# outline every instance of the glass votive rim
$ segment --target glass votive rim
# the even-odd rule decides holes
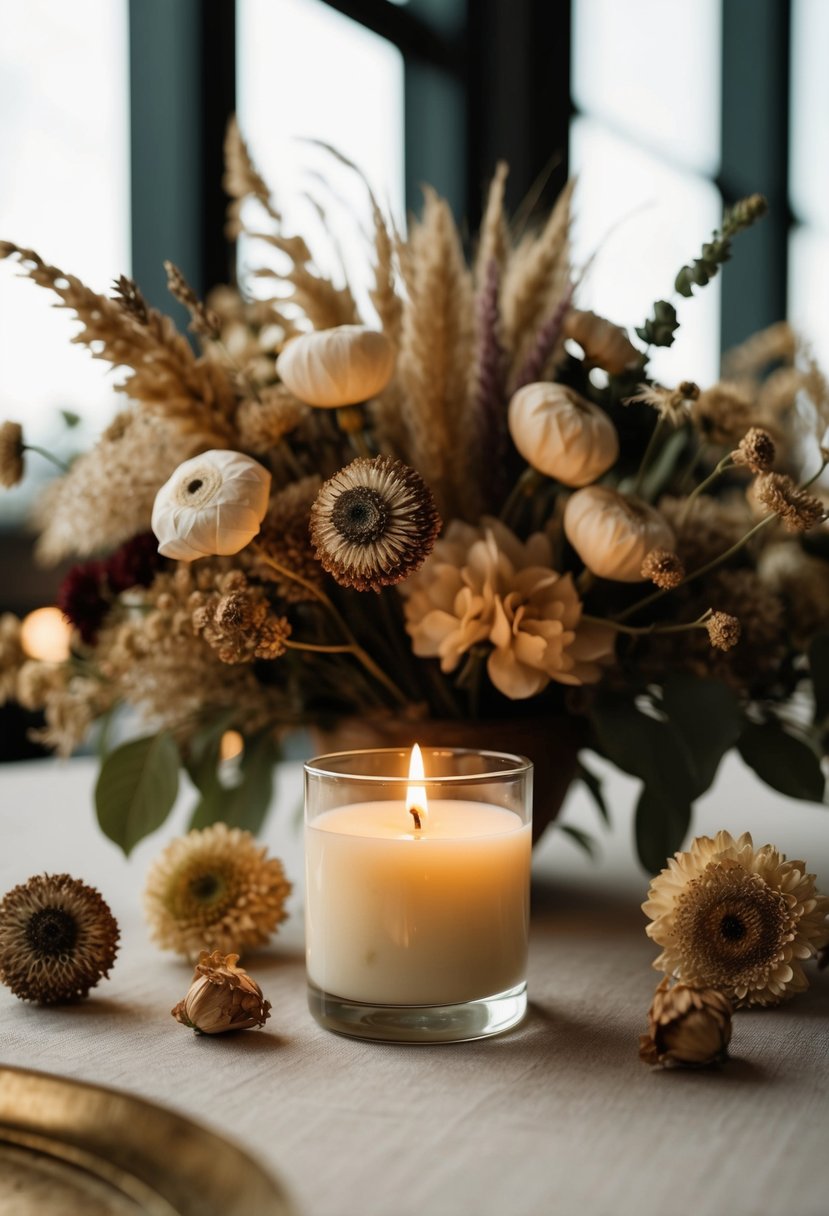
[[[531,774],[534,765],[527,757],[514,753],[484,749],[429,746],[420,747],[424,757],[461,757],[467,760],[474,758],[499,762],[491,768],[483,768],[479,771],[435,774],[427,771],[426,777],[417,779],[417,784],[428,786],[435,785],[464,786],[489,783],[500,780],[513,781]],[[394,757],[405,762],[411,753],[411,747],[396,747],[352,749],[324,754],[310,759],[303,766],[306,777],[340,782],[369,783],[404,788],[413,781],[407,771],[392,773],[355,771],[344,767],[337,767],[335,762],[366,757]]]

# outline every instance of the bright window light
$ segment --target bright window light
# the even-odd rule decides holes
[[[113,278],[130,268],[127,0],[72,0],[72,4],[56,4],[51,0],[0,0],[0,237],[36,250],[45,260],[79,276],[97,290],[106,290]],[[82,437],[77,430],[67,438],[59,414],[61,408],[81,415],[86,433],[97,431],[113,412],[112,382],[103,364],[69,341],[75,327],[65,311],[53,309],[49,293],[17,278],[14,263],[8,260],[0,265],[0,415],[23,422],[29,440],[66,450]],[[0,498],[0,512],[5,520],[21,513],[33,490],[33,478]],[[32,457],[28,464],[33,473],[46,470]]]
[[[403,59],[394,45],[317,0],[238,0],[238,111],[242,131],[283,215],[285,232],[301,233],[309,242],[321,268],[341,282],[344,268],[358,301],[364,302],[370,271],[371,213],[365,191],[356,176],[343,168],[331,155],[306,141],[319,139],[331,145],[361,168],[380,202],[400,223],[404,210],[403,161]],[[329,239],[308,194],[324,207],[334,241]],[[252,253],[243,246],[240,251],[241,278],[252,289],[255,282],[244,275]]]

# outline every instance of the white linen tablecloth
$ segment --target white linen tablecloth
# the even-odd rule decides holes
[[[0,989],[0,1060],[113,1086],[177,1108],[238,1141],[283,1178],[305,1216],[527,1216],[568,1215],[826,1216],[829,1192],[824,1155],[829,1135],[829,973],[817,974],[812,991],[778,1010],[740,1013],[736,1019],[732,1060],[722,1072],[652,1072],[637,1059],[637,1040],[657,977],[648,966],[657,951],[645,936],[640,906],[648,881],[634,864],[630,839],[634,783],[614,774],[609,780],[614,830],[601,836],[602,858],[593,865],[558,832],[550,832],[536,852],[530,966],[531,1012],[522,1026],[504,1037],[459,1045],[402,1047],[358,1042],[324,1032],[306,1012],[300,899],[301,839],[295,816],[302,783],[297,765],[283,775],[278,808],[266,828],[267,839],[297,884],[292,917],[269,951],[246,960],[274,1007],[266,1029],[217,1039],[198,1038],[174,1022],[168,1011],[188,988],[192,968],[152,947],[141,915],[141,891],[148,864],[166,841],[186,824],[185,798],[168,826],[126,860],[97,830],[92,807],[93,761],[20,763],[0,769],[0,885],[3,891],[34,873],[67,871],[99,887],[122,925],[122,948],[111,976],[82,1005],[41,1010]],[[762,786],[732,757],[697,813],[695,831],[745,830],[807,861],[829,891],[829,810],[791,803]],[[593,828],[596,817],[581,793],[571,794],[564,821]]]

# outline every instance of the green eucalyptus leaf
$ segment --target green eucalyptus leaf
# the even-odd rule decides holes
[[[825,780],[817,753],[807,741],[783,729],[779,722],[771,721],[762,724],[750,723],[743,732],[738,743],[738,749],[743,759],[767,785],[790,797],[813,802],[823,802],[825,790]]]
[[[666,679],[663,686],[662,707],[690,753],[696,778],[693,796],[698,797],[710,787],[723,757],[737,742],[744,727],[744,718],[737,698],[733,691],[719,680],[696,677],[689,673],[673,672]]]
[[[190,828],[202,828],[218,821],[256,833],[260,830],[269,809],[273,790],[273,769],[279,757],[278,749],[269,735],[262,735],[247,746],[240,762],[241,779],[234,786],[223,786],[218,780],[204,789],[190,821]]]
[[[603,792],[603,784],[600,778],[588,768],[583,762],[579,760],[576,770],[578,778],[582,780],[592,797],[601,817],[606,824],[610,825],[610,816]]]
[[[829,633],[823,633],[814,638],[809,649],[809,663],[815,701],[814,720],[815,725],[825,723],[829,718]]]
[[[632,700],[621,699],[600,701],[592,710],[591,717],[600,752],[621,770],[641,779],[645,785],[667,800],[673,797],[682,804],[692,801],[699,781],[690,751],[672,723],[640,712]]]
[[[219,783],[218,770],[222,737],[233,721],[236,713],[235,709],[227,709],[191,737],[184,760],[186,770],[192,782],[200,792],[204,793]]]
[[[562,824],[558,826],[560,831],[566,835],[593,860],[597,851],[595,839],[588,833],[571,825]]]
[[[120,746],[108,754],[102,765],[96,786],[95,799],[98,821],[103,832],[129,855],[136,844],[163,824],[177,799],[179,778],[179,753],[175,741],[169,732],[163,731],[156,735],[133,740]]]
[[[635,834],[638,856],[644,868],[651,874],[658,873],[665,865],[668,858],[681,848],[689,828],[692,808],[690,802],[674,799],[664,799],[647,787],[641,791],[635,814]]]

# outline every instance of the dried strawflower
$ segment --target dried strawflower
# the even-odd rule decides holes
[[[172,1016],[198,1034],[210,1035],[263,1026],[270,1015],[271,1004],[264,999],[261,988],[244,969],[237,966],[239,954],[201,951],[191,986],[185,998],[172,1009]]]
[[[267,857],[267,848],[258,845],[251,833],[218,823],[173,840],[151,866],[145,890],[145,909],[153,940],[162,948],[191,956],[203,950],[240,951],[265,944],[286,916],[285,903],[291,888],[280,860]]]
[[[565,386],[547,382],[538,382],[526,385],[513,395],[509,405],[508,420],[510,434],[517,449],[532,468],[569,486],[580,487],[595,481],[615,463],[619,453],[618,437],[614,425],[605,411]]]
[[[684,381],[672,390],[658,385],[641,384],[636,394],[624,400],[624,404],[643,403],[656,410],[662,419],[677,427],[683,425],[688,419],[692,404],[699,398],[700,390],[694,382]]]
[[[324,483],[311,509],[310,536],[315,555],[323,567],[339,584],[363,591],[399,583],[418,570],[432,550],[441,522],[431,491],[419,474],[402,462],[387,456],[357,458]]]
[[[748,832],[736,840],[723,830],[715,838],[697,837],[687,852],[677,852],[651,884],[643,910],[652,922],[645,932],[664,949],[652,966],[692,986],[718,988],[738,1006],[773,1005],[809,987],[802,964],[829,941],[829,900],[816,893],[814,876],[806,873],[803,861],[790,861],[770,844],[755,850]]]
[[[703,1067],[723,1062],[726,1058],[732,1031],[732,1006],[727,997],[717,989],[703,988],[697,989],[681,983],[672,985],[666,976],[657,987],[648,1017],[648,1032],[640,1037],[640,1057],[645,1063],[652,1064]]]
[[[491,648],[487,660],[487,671],[494,686],[508,698],[521,699],[536,695],[552,681],[572,686],[597,682],[614,651],[614,630],[598,624],[581,622],[582,605],[570,575],[560,575],[551,567],[552,549],[548,536],[537,532],[524,543],[499,520],[484,518],[483,526],[476,528],[454,520],[421,572],[404,584],[406,626],[417,656],[439,658],[443,672],[455,671],[463,656],[479,645]]]
[[[723,381],[702,392],[692,406],[691,411],[692,420],[710,442],[720,445],[728,444],[736,441],[744,435],[750,423],[753,409],[751,400],[741,387],[735,384]]]
[[[107,582],[104,564],[96,560],[73,566],[64,578],[58,590],[57,603],[66,618],[78,632],[83,642],[90,646],[95,644],[98,634],[111,605],[107,595]]]
[[[642,354],[630,341],[625,330],[593,312],[570,309],[564,322],[564,334],[582,347],[587,361],[603,369],[612,375],[620,375],[642,362]]]
[[[636,582],[642,579],[642,563],[653,548],[668,550],[675,548],[673,532],[664,517],[653,507],[641,500],[626,497],[614,490],[601,486],[589,486],[577,491],[568,500],[564,514],[564,530],[568,540],[588,569],[599,577],[626,582]]]
[[[183,561],[191,561],[207,555],[232,555],[244,548],[256,535],[267,508],[271,479],[270,473],[261,464],[242,453],[222,449],[209,451],[182,463],[157,493],[152,511],[152,529],[159,541],[159,554]]]
[[[706,627],[711,644],[716,649],[723,651],[729,651],[739,642],[741,634],[741,624],[738,618],[731,614],[721,611],[713,611],[706,621]]]
[[[764,473],[771,469],[775,459],[776,451],[774,441],[768,431],[758,427],[751,427],[731,454],[731,458],[735,464],[745,466],[755,473]]]
[[[671,589],[676,587],[684,580],[686,572],[683,563],[676,553],[670,550],[659,548],[655,548],[648,553],[644,559],[640,571],[641,577],[651,581],[658,587],[664,589]]]
[[[12,421],[4,421],[0,426],[0,486],[10,488],[18,484],[24,476],[24,453],[23,431],[21,425]]]
[[[383,333],[358,325],[342,325],[295,337],[286,346],[277,360],[277,372],[288,389],[301,401],[315,407],[340,407],[363,402],[375,396],[385,388],[394,373],[395,355],[392,346]]]
[[[33,877],[9,891],[0,903],[0,978],[18,998],[49,1004],[66,1002],[87,996],[90,989],[108,975],[116,956],[120,931],[109,907],[97,890],[66,874],[44,875]]]
[[[756,499],[771,511],[779,515],[787,531],[794,532],[804,532],[815,526],[825,518],[826,507],[820,499],[799,488],[788,474],[767,473],[758,477],[754,483],[754,492]]]

